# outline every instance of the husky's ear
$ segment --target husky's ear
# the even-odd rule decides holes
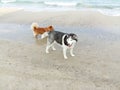
[[[69,35],[67,33],[66,37],[69,38]]]
[[[73,33],[70,33],[70,36],[74,37],[72,38],[77,38],[77,35]]]
[[[73,37],[76,38],[77,38],[77,35],[74,34]]]
[[[73,36],[73,38],[77,41],[78,41],[78,37],[75,33]]]

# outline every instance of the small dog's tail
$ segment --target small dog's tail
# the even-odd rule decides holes
[[[49,32],[46,32],[41,35],[41,39],[45,38],[46,37],[47,37]]]
[[[39,27],[38,23],[33,22],[31,25],[31,29],[33,30]]]

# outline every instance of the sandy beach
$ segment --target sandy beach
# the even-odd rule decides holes
[[[100,12],[87,10],[83,11],[58,11],[60,12],[54,11],[47,11],[35,12],[25,11],[21,9],[9,8],[0,8],[0,90],[120,90],[120,50],[120,16],[109,16],[101,14]],[[79,39],[78,43],[75,47],[74,52],[76,56],[72,58],[67,52],[68,60],[63,59],[62,50],[59,46],[55,46],[57,50],[55,51],[50,50],[51,53],[47,54],[45,52],[46,42],[46,38],[41,40],[40,37],[37,41],[33,36],[32,31],[30,28],[31,22],[37,22],[40,26],[44,26],[53,25],[55,30],[69,33],[72,32],[78,35]]]

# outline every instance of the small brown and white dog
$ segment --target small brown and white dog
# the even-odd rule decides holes
[[[40,33],[40,35],[41,35],[46,32],[51,31],[55,30],[54,29],[53,26],[43,27],[39,27],[38,23],[32,23],[31,28],[33,30],[33,34],[36,39]]]

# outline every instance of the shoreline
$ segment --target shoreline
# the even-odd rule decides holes
[[[33,22],[37,22],[44,25],[45,24],[43,23],[48,24],[67,26],[81,26],[79,27],[86,25],[94,27],[95,26],[99,27],[99,25],[103,26],[112,27],[112,26],[117,27],[115,26],[119,27],[118,25],[119,21],[118,21],[120,18],[120,16],[109,16],[102,14],[99,12],[98,11],[86,10],[78,11],[80,10],[62,11],[38,11],[36,12],[26,11],[23,9],[19,9],[15,8],[9,9],[5,8],[5,12],[6,12],[4,15],[4,8],[2,8],[0,12],[1,12],[1,16],[0,19],[1,19],[0,23],[10,23],[27,24],[31,24]],[[47,22],[47,20],[50,21],[52,22]],[[86,19],[83,17],[87,17]],[[72,19],[72,20],[69,19],[73,18]],[[53,22],[54,20],[55,22],[55,23]],[[8,17],[10,18],[5,18]],[[3,16],[2,14],[3,12]],[[75,16],[77,17],[74,17]],[[55,19],[56,18],[58,19]],[[27,20],[24,20],[25,19]]]
[[[23,9],[12,7],[0,7],[0,16],[10,13],[11,13],[22,10]]]

